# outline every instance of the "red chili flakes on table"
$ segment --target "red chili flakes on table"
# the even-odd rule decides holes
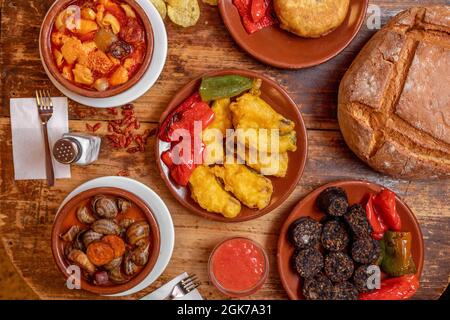
[[[105,136],[109,141],[111,146],[116,149],[126,149],[127,152],[131,154],[145,151],[145,146],[149,138],[157,134],[157,128],[152,130],[146,129],[143,134],[139,134],[135,131],[141,128],[140,121],[136,118],[133,105],[127,104],[120,109],[122,109],[121,114],[122,118],[109,120],[108,123],[108,132],[111,133]],[[117,116],[119,113],[116,107],[114,110]],[[112,114],[112,110],[107,112]]]
[[[129,172],[126,170],[123,170],[119,171],[116,175],[118,176],[127,177],[129,176]]]

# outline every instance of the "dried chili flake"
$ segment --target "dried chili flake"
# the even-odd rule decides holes
[[[122,105],[122,110],[133,110],[134,108],[135,107],[131,104],[127,104],[123,106]]]
[[[140,148],[138,147],[130,147],[132,148],[128,148],[127,151],[127,152],[131,154],[136,153],[140,151]]]
[[[116,115],[118,114],[118,110],[115,108],[107,108],[107,112],[112,115]]]
[[[117,175],[118,176],[127,177],[129,176],[129,172],[126,170],[122,170],[118,172]]]
[[[86,123],[86,125],[85,125],[87,130],[89,131],[93,131],[94,127],[88,123]]]
[[[95,132],[99,130],[101,128],[102,124],[100,123],[96,123],[93,127],[92,131]]]

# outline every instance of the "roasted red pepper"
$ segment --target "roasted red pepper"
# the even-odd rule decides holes
[[[367,293],[361,293],[359,297],[360,300],[405,300],[411,298],[415,293],[419,287],[419,281],[415,275],[405,275],[405,276],[390,278],[386,279],[381,282],[381,288],[377,290]]]
[[[278,23],[277,19],[275,18],[272,1],[270,0],[264,0],[265,4],[267,8],[264,14],[258,21],[254,21],[252,14],[252,0],[233,0],[233,3],[237,9],[242,20],[244,27],[249,34],[255,33],[256,32],[267,27]]]
[[[171,142],[171,148],[160,156],[162,160],[170,170],[171,176],[179,185],[186,186],[192,173],[198,165],[202,163],[204,149],[205,147],[202,141],[201,132],[195,132],[195,122],[201,122],[201,130],[205,129],[214,119],[214,113],[207,103],[201,101],[200,94],[197,92],[187,99],[168,116],[161,125],[159,133],[159,139],[166,142]],[[185,142],[190,143],[190,155],[182,154],[184,150]]]
[[[162,161],[166,164],[170,171],[171,176],[177,184],[183,186],[187,186],[189,180],[192,173],[198,165],[194,159],[202,159],[205,146],[202,142],[196,149],[194,145],[191,146],[191,153],[189,157],[183,157],[183,155],[179,155],[179,162],[181,159],[181,164],[175,164],[174,146],[169,150],[164,152],[161,156]]]
[[[373,231],[372,233],[372,237],[377,240],[381,240],[383,238],[384,234],[387,230],[387,228],[379,215],[373,206],[373,200],[375,196],[375,195],[370,194],[366,206],[366,212],[367,218],[372,227]]]
[[[171,113],[163,122],[160,127],[160,131],[158,137],[162,140],[166,142],[172,142],[170,137],[171,129],[173,124],[178,121],[182,118],[182,114],[189,109],[192,109],[195,103],[201,101],[200,93],[196,92],[188,98]]]
[[[386,189],[384,189],[373,198],[373,206],[378,214],[379,214],[383,222],[385,223],[389,230],[397,231],[401,231],[401,220],[399,215],[396,209],[396,202],[395,193]]]
[[[268,1],[264,0],[252,0],[251,5],[251,14],[253,21],[253,22],[257,23],[258,22],[265,16],[267,8],[268,8]]]

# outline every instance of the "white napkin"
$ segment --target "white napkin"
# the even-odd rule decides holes
[[[169,295],[176,284],[187,277],[189,275],[185,272],[170,281],[155,291],[144,297],[140,299],[143,300],[162,300]],[[182,298],[174,299],[177,300],[203,300],[203,298],[197,289],[195,289],[183,297]]]
[[[15,180],[46,179],[45,154],[45,149],[43,129],[39,116],[35,98],[10,99],[10,111],[12,134],[13,156]],[[61,138],[63,134],[68,132],[68,103],[67,98],[52,98],[54,108],[52,117],[48,123],[48,130],[51,150],[54,143]],[[55,178],[71,178],[70,165],[64,165],[59,163],[53,159],[53,163]]]

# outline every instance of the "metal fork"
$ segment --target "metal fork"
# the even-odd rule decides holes
[[[48,90],[36,90],[36,100],[39,114],[43,128],[45,144],[45,149],[46,171],[47,181],[49,186],[54,186],[54,172],[49,143],[47,122],[51,119],[53,112],[53,103],[51,99],[50,94]]]
[[[169,295],[165,298],[162,300],[173,300],[177,298],[180,298],[186,295],[196,288],[200,285],[197,278],[195,274],[193,275],[188,277],[182,280],[174,286],[174,287]]]

